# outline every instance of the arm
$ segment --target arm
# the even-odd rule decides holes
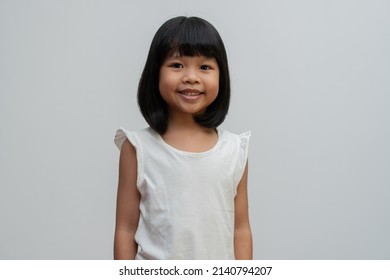
[[[139,210],[140,194],[136,186],[137,178],[137,166],[136,153],[135,149],[127,139],[123,144],[121,148],[119,164],[119,177],[117,198],[116,221],[114,244],[114,259],[134,259],[137,252],[138,246],[134,239],[134,237],[138,224],[140,212]]]
[[[248,167],[248,163],[247,163],[242,177],[239,184],[237,188],[237,193],[235,199],[235,213],[234,236],[234,250],[236,259],[252,259],[252,237],[250,225],[249,221],[248,204],[247,187]]]

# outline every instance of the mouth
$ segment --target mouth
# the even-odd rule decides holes
[[[179,93],[186,96],[197,96],[203,94],[201,91],[194,89],[185,89],[183,90],[179,90],[178,93]]]

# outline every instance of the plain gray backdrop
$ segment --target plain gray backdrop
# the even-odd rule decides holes
[[[136,104],[137,85],[153,35],[161,24],[171,17],[182,15],[204,17],[218,29],[225,43],[229,57],[232,85],[231,109],[223,127],[236,133],[252,130],[249,159],[249,179],[250,213],[256,259],[390,259],[390,81],[390,1],[329,0],[317,1],[310,0],[210,1],[157,0],[129,1],[122,0],[98,1],[0,0],[0,259],[112,259],[112,254],[119,152],[112,141],[119,125],[131,130],[146,127]]]

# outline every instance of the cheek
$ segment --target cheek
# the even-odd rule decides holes
[[[166,71],[162,71],[160,72],[159,83],[159,87],[160,91],[163,90],[171,89],[171,90],[176,88],[177,83],[174,75],[164,72]]]
[[[159,84],[158,84],[160,96],[167,104],[171,104],[173,102],[171,102],[173,97],[172,92],[175,91],[175,86],[171,80],[165,75],[160,75]]]
[[[215,77],[211,80],[213,81],[210,81],[210,90],[211,88],[214,93],[215,91],[215,94],[218,94],[219,90],[219,75]]]
[[[170,84],[166,77],[163,75],[161,75],[159,81],[159,88],[160,94],[164,94],[169,88],[169,84]]]

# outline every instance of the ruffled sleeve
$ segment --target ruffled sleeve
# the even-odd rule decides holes
[[[237,164],[236,169],[236,175],[235,177],[236,185],[237,187],[243,175],[247,161],[248,157],[249,140],[251,135],[251,131],[248,131],[238,135],[239,143],[239,148]]]
[[[136,151],[137,163],[137,186],[140,187],[142,179],[143,179],[143,158],[142,147],[135,132],[131,132],[121,127],[116,131],[116,133],[114,138],[114,142],[118,149],[121,150],[121,148],[126,139],[128,139],[131,144],[132,144]]]
[[[122,127],[117,130],[114,138],[114,142],[118,149],[121,150],[121,148],[126,139],[128,139],[127,135],[125,135],[129,132],[122,128]]]

